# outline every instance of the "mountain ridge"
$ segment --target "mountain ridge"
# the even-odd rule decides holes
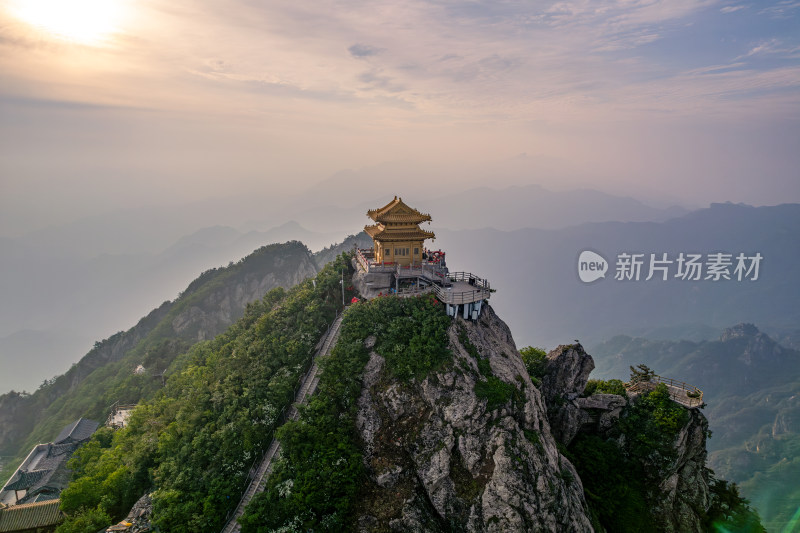
[[[617,336],[592,348],[596,356],[598,377],[606,379],[623,375],[629,365],[645,364],[668,377],[680,377],[703,390],[709,424],[713,437],[709,442],[709,465],[722,477],[739,483],[742,492],[760,512],[769,531],[780,531],[789,523],[797,506],[792,503],[800,497],[793,480],[800,476],[800,460],[797,453],[800,441],[800,352],[780,345],[752,324],[745,323],[726,328],[717,341],[669,341]]]
[[[143,380],[132,375],[132,369],[142,362],[150,374],[164,371],[175,357],[195,342],[212,338],[233,323],[245,310],[248,302],[260,300],[271,288],[294,286],[302,280],[317,273],[319,268],[312,253],[301,243],[295,241],[280,245],[271,245],[263,247],[236,264],[206,271],[196,279],[173,301],[165,302],[138,321],[134,327],[97,342],[92,350],[64,374],[50,379],[31,395],[12,391],[0,396],[0,454],[20,457],[36,441],[46,442],[50,433],[76,416],[105,417],[104,411],[114,402],[134,403],[158,389],[159,385],[150,378]],[[335,254],[335,250],[351,247],[353,238],[322,252],[328,255]],[[98,398],[91,407],[81,400],[81,396]],[[11,474],[6,468],[1,478]]]

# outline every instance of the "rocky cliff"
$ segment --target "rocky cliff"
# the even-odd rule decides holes
[[[679,421],[673,435],[669,435],[669,428],[657,428],[663,434],[645,434],[649,440],[663,438],[662,446],[653,443],[646,455],[637,452],[632,441],[642,438],[635,424],[646,425],[649,421],[639,419],[646,395],[638,394],[628,397],[615,394],[593,394],[587,397],[581,397],[595,363],[580,344],[560,346],[548,354],[546,372],[542,380],[542,388],[553,433],[562,444],[570,445],[579,433],[596,437],[601,441],[614,445],[625,458],[627,470],[631,475],[642,475],[641,496],[650,511],[645,521],[651,530],[678,533],[704,531],[704,521],[710,505],[709,471],[706,467],[708,422],[699,409],[687,410],[674,404],[669,405],[670,413],[659,412],[658,416],[670,416]],[[607,529],[595,519],[596,529]],[[584,448],[570,448],[577,454]]]
[[[83,415],[101,420],[107,415],[108,405],[118,400],[135,404],[140,398],[135,395],[120,399],[121,383],[137,365],[143,363],[149,373],[164,371],[174,358],[191,343],[212,338],[225,330],[242,315],[248,303],[262,298],[270,290],[277,287],[288,288],[315,274],[317,269],[313,256],[303,244],[296,241],[263,247],[238,263],[205,272],[189,285],[176,300],[163,303],[127,331],[118,333],[95,344],[94,348],[68,371],[31,395],[11,393],[0,396],[0,455],[19,456],[5,467],[4,472],[10,474],[18,460],[25,456],[33,442],[46,441],[54,436],[58,428]],[[137,388],[139,395],[150,392],[151,385]],[[104,373],[102,377],[92,378],[95,372]],[[89,397],[97,400],[88,408]],[[113,364],[123,365],[118,369],[110,369]]]
[[[211,339],[228,328],[235,320],[241,317],[247,304],[260,299],[270,290],[277,287],[289,288],[318,273],[311,254],[292,254],[289,256],[275,255],[259,269],[248,270],[230,282],[222,284],[210,291],[197,301],[187,306],[171,320],[170,324],[175,335],[199,341]]]
[[[595,362],[579,343],[560,346],[547,355],[544,374],[537,387],[531,380],[507,327],[489,306],[477,322],[455,320],[448,331],[452,361],[420,380],[398,380],[386,371],[386,360],[369,338],[370,357],[365,369],[356,422],[362,443],[367,479],[356,505],[354,527],[363,532],[402,531],[628,531],[699,532],[707,530],[712,504],[712,475],[706,467],[707,420],[699,410],[688,411],[658,391],[652,395],[583,394]]]
[[[363,498],[357,505],[357,524],[359,531],[592,531],[581,482],[572,464],[560,453],[551,432],[540,391],[532,384],[507,326],[488,306],[477,323],[457,319],[448,331],[453,360],[421,380],[399,381],[386,374],[383,356],[373,350],[365,371],[362,393],[358,401],[357,426],[364,444],[364,461],[368,474]]]

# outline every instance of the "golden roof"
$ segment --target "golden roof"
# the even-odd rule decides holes
[[[381,241],[402,241],[415,240],[434,239],[436,235],[432,232],[426,231],[419,228],[405,228],[398,230],[387,228],[381,224],[375,224],[377,225],[365,226],[364,230],[371,238]]]
[[[54,526],[62,520],[63,516],[59,508],[60,500],[56,499],[47,501],[17,505],[4,508],[0,512],[0,532],[25,531]]]
[[[401,200],[403,199],[395,196],[393,200],[383,207],[378,209],[368,210],[367,215],[375,221],[382,223],[419,223],[432,220],[430,215],[422,213],[415,209],[410,207]]]

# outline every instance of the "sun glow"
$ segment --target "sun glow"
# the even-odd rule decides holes
[[[119,33],[127,11],[127,0],[18,0],[12,4],[11,9],[17,18],[55,38],[88,45],[100,45],[107,44],[115,33]]]

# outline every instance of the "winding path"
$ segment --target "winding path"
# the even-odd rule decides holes
[[[333,322],[321,346],[314,356],[312,366],[303,378],[294,402],[287,411],[287,419],[296,420],[298,416],[297,405],[304,404],[308,398],[314,393],[319,382],[318,367],[318,358],[328,356],[335,345],[339,335],[339,328],[343,317],[341,313]],[[245,508],[255,494],[263,491],[271,469],[271,464],[280,449],[280,443],[277,439],[273,439],[257,470],[230,519],[220,533],[239,533],[240,525],[236,520],[242,515]]]

